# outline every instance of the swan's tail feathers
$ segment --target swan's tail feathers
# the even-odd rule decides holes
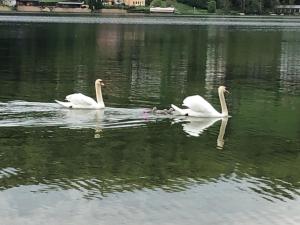
[[[72,108],[72,104],[69,102],[63,102],[56,100],[54,101],[61,105],[68,108]]]
[[[186,113],[184,110],[172,104],[171,105],[171,106],[175,111],[181,115],[185,115]]]

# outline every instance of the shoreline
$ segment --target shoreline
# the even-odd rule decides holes
[[[277,19],[299,19],[300,21],[300,16],[286,15],[226,15],[206,14],[199,14],[195,15],[191,14],[175,14],[153,13],[133,13],[119,14],[115,13],[107,14],[109,13],[91,12],[84,13],[80,12],[72,12],[68,13],[64,12],[24,12],[12,10],[8,11],[0,11],[0,15],[23,16],[47,16],[45,17],[54,16],[60,16],[79,17],[77,16],[84,17],[139,17],[163,17],[194,18],[233,18],[256,19],[272,19],[270,18]]]

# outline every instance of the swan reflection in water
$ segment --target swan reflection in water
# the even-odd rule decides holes
[[[202,118],[192,117],[188,117],[183,119],[181,119],[174,122],[182,122],[183,131],[189,135],[195,137],[199,137],[203,132],[214,124],[221,119],[221,123],[219,132],[217,140],[217,147],[218,149],[222,149],[224,145],[224,137],[227,124],[228,120],[228,117],[222,118]]]
[[[75,110],[66,110],[62,111],[63,115],[63,117],[65,120],[66,124],[73,124],[80,127],[80,125],[87,126],[91,124],[93,124],[98,121],[101,122],[102,119],[103,121],[104,115],[104,110],[89,110],[81,109],[77,109]]]
[[[153,110],[145,108],[113,108],[107,107],[104,109],[97,110],[75,109],[68,109],[62,108],[55,103],[46,103],[17,101],[13,101],[6,103],[0,103],[0,115],[1,119],[0,127],[14,127],[18,126],[27,127],[56,126],[64,128],[79,129],[89,128],[95,130],[95,138],[99,138],[103,129],[108,128],[118,128],[142,126],[150,122],[155,122],[167,119],[171,119],[176,123],[181,123],[183,127],[183,130],[191,136],[199,136],[203,131],[211,126],[218,120],[222,120],[217,144],[221,149],[225,143],[223,139],[227,123],[228,118],[208,118],[186,117],[179,116],[163,111],[163,115],[157,111],[153,112]]]
[[[103,128],[112,127],[118,128],[119,127],[137,126],[148,122],[152,119],[154,120],[160,117],[164,118],[168,118],[173,117],[175,123],[181,123],[183,128],[184,132],[191,136],[196,137],[200,136],[203,132],[214,124],[218,121],[221,120],[220,128],[217,140],[217,148],[222,149],[224,145],[224,137],[228,119],[227,117],[223,118],[215,118],[179,117],[176,116],[175,118],[171,115],[162,117],[162,116],[149,113],[147,120],[143,116],[145,109],[132,109],[112,108],[108,108],[100,110],[89,110],[81,109],[65,110],[61,111],[64,122],[65,127],[77,129],[87,128],[91,128],[95,130],[94,138],[100,138],[103,131]]]
[[[71,128],[78,129],[87,128],[91,128],[95,130],[95,133],[94,138],[100,138],[103,130],[102,129],[104,118],[104,110],[93,110],[78,109],[74,110],[63,110],[62,113],[62,118],[64,119],[65,125],[66,127]]]
[[[155,121],[160,118],[161,120],[167,116],[152,115],[154,114],[148,112],[150,109],[140,108],[135,108],[131,109],[125,108],[112,108],[106,107],[105,109],[97,110],[75,109],[66,109],[61,111],[59,116],[64,127],[78,129],[86,128],[90,128],[95,129],[95,138],[98,138],[102,135],[100,135],[105,128],[113,128],[134,127],[143,125],[151,121]]]

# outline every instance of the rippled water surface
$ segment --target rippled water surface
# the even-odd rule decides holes
[[[300,31],[297,19],[281,21],[273,20],[258,22],[253,19],[235,21],[216,19],[208,19],[203,21],[184,18],[144,18],[137,20],[133,18],[117,18],[113,21],[101,18],[54,17],[0,16],[0,116],[0,224],[98,224],[182,224],[300,224],[300,116]],[[212,119],[190,118],[153,113],[152,108],[169,108],[171,103],[180,106],[186,96],[200,94],[220,110],[217,92],[218,85],[226,85],[230,93],[226,98],[231,117],[227,119]],[[80,92],[94,98],[94,80],[100,77],[104,82],[103,95],[106,106],[105,110],[73,110],[61,108],[53,99],[63,100],[69,93]]]

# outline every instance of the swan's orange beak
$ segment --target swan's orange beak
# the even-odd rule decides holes
[[[229,91],[225,89],[225,93],[231,94],[230,93]]]
[[[102,81],[100,82],[101,86],[105,86],[103,82]]]

